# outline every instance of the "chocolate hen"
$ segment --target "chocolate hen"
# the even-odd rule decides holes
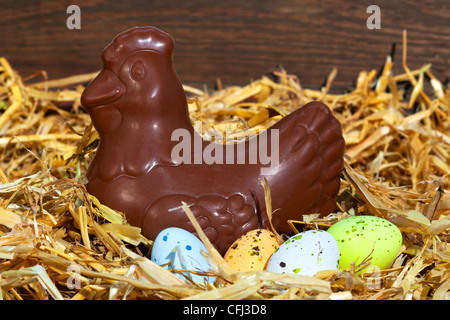
[[[89,113],[100,138],[96,153],[87,171],[87,190],[104,204],[125,214],[130,224],[141,227],[144,235],[153,240],[162,229],[169,227],[179,227],[194,233],[194,229],[181,207],[182,201],[189,205],[205,233],[222,255],[238,237],[251,230],[269,226],[261,180],[267,179],[272,198],[272,207],[277,210],[273,216],[272,223],[278,232],[291,233],[287,221],[291,219],[299,220],[303,214],[318,213],[325,215],[335,210],[337,194],[339,190],[345,145],[340,124],[326,105],[319,102],[311,102],[294,111],[260,134],[236,143],[223,144],[206,140],[193,128],[189,115],[186,97],[172,63],[174,42],[171,36],[154,27],[135,27],[118,35],[103,51],[103,69],[87,86],[81,97],[82,105]]]

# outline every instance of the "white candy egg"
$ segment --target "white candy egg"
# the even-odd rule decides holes
[[[340,257],[338,244],[334,237],[328,232],[321,230],[309,230],[293,236],[285,242],[274,252],[269,261],[267,267],[267,271],[278,273],[296,274],[300,275],[313,276],[319,271],[326,270],[337,270],[339,267],[339,259]]]
[[[212,269],[205,257],[201,253],[201,251],[207,252],[207,250],[203,243],[193,234],[181,228],[172,227],[163,230],[159,233],[154,242],[151,254],[151,260],[157,264],[162,265],[169,264],[163,267],[167,269],[178,269],[206,272]],[[178,273],[175,274],[183,279],[189,278],[197,282],[204,282],[204,278],[208,282],[214,282],[215,278],[213,277],[206,277],[194,274],[190,272],[183,272],[184,276]]]

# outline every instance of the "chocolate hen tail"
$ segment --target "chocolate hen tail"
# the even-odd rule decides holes
[[[303,214],[319,213],[322,217],[336,210],[336,199],[340,186],[340,177],[343,167],[343,157],[345,150],[345,142],[342,135],[342,127],[331,111],[325,104],[318,102],[310,102],[279,121],[286,121],[283,125],[285,129],[280,135],[280,153],[285,152],[286,162],[279,165],[290,166],[282,180],[286,188],[273,188],[274,193],[278,189],[283,191],[272,195],[273,207],[281,209],[273,215],[277,230],[288,233],[292,231],[286,222],[290,220],[300,220]],[[277,199],[287,197],[292,200],[278,203]],[[289,139],[283,139],[283,134],[289,137]]]
[[[334,116],[329,108],[325,105],[316,103],[315,112],[324,112],[327,116],[328,120],[324,121],[326,123],[324,128],[322,130],[319,124],[317,131],[320,142],[318,153],[319,158],[323,166],[323,170],[318,180],[323,188],[322,196],[320,200],[321,214],[330,213],[336,209],[336,197],[340,188],[340,177],[344,164],[345,142],[342,133],[342,128],[340,123]]]
[[[345,141],[342,135],[342,128],[340,123],[334,116],[331,111],[325,104],[318,102],[310,102],[301,108],[296,126],[303,128],[307,133],[308,139],[304,139],[305,146],[313,140],[314,150],[305,149],[311,152],[310,157],[305,157],[310,162],[305,166],[306,170],[316,171],[317,173],[311,183],[311,190],[317,190],[317,201],[308,209],[309,213],[320,213],[323,215],[330,213],[336,208],[336,197],[340,187],[340,175],[342,171],[344,163]]]

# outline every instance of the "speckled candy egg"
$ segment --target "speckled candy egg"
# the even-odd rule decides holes
[[[273,233],[265,229],[257,229],[248,232],[243,235],[234,242],[227,251],[224,258],[234,270],[242,272],[264,270],[268,260],[278,247],[278,243]]]
[[[267,267],[267,271],[278,273],[283,273],[313,276],[318,272],[324,270],[337,270],[339,265],[339,248],[337,242],[331,234],[322,230],[309,230],[291,237],[279,247],[269,260]]]
[[[377,266],[381,269],[387,268],[394,260],[398,254],[402,243],[402,236],[400,230],[391,222],[382,218],[371,216],[353,216],[340,220],[329,228],[328,232],[334,236],[338,243],[341,255],[340,260],[340,269],[344,269],[349,268],[352,261],[357,265],[371,254],[371,266]]]
[[[167,269],[182,269],[195,271],[208,272],[212,268],[206,259],[201,253],[201,251],[207,252],[207,250],[203,243],[193,234],[181,228],[172,227],[162,230],[155,239],[151,254],[151,260],[157,264],[162,265],[172,263],[163,267]],[[178,273],[174,274],[183,279],[190,278],[194,281],[199,282],[203,282],[205,278],[207,282],[214,282],[215,278],[213,277],[206,277],[194,274],[190,272],[184,272],[184,276]]]

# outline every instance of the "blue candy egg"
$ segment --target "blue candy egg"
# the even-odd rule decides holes
[[[205,257],[201,253],[201,251],[207,252],[207,250],[203,243],[193,234],[181,228],[172,227],[163,230],[159,233],[154,242],[151,254],[151,260],[159,265],[165,265],[164,268],[169,269],[187,270],[203,272],[207,272],[212,269]],[[190,272],[183,272],[183,274],[175,273],[178,277],[184,279],[188,278],[196,282],[214,282],[215,277],[207,277],[194,274]]]

